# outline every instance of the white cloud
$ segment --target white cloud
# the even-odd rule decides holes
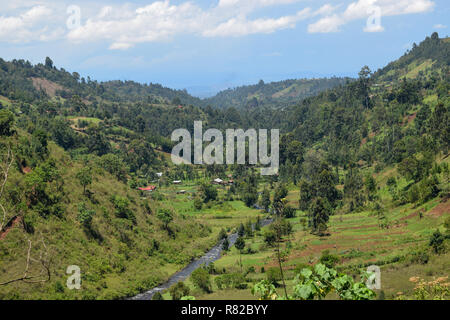
[[[44,35],[48,30],[45,26],[40,23],[51,15],[52,10],[47,7],[40,5],[34,7],[17,16],[0,16],[0,41],[21,42],[27,42],[33,40],[38,40],[45,41],[53,37],[50,35]],[[53,35],[55,35],[53,30]]]
[[[207,8],[202,7],[193,0],[172,1],[168,0],[147,0],[150,4],[141,6],[131,3],[122,5],[108,4],[91,4],[86,1],[80,4],[82,14],[81,27],[69,31],[66,26],[68,0],[55,3],[48,0],[17,0],[15,5],[9,5],[10,1],[0,0],[6,11],[13,11],[12,15],[6,16],[0,15],[0,41],[14,42],[47,41],[64,38],[75,43],[106,41],[110,50],[126,50],[140,43],[168,41],[179,35],[194,35],[202,37],[238,37],[256,34],[268,34],[285,29],[293,28],[301,21],[307,19],[316,19],[306,29],[311,33],[327,33],[340,31],[342,26],[354,20],[367,19],[375,7],[379,8],[381,16],[387,16],[425,12],[431,10],[435,4],[430,0],[355,0],[346,7],[329,3],[313,9],[306,7],[299,11],[277,16],[265,10],[260,9],[300,3],[305,0],[216,0],[216,4]],[[363,31],[370,32],[379,32],[384,30],[380,24],[368,24]]]
[[[273,17],[249,19],[249,14],[262,7],[291,4],[300,0],[221,0],[216,7],[205,10],[193,3],[187,2],[176,5],[167,0],[153,2],[152,4],[132,10],[122,7],[113,8],[109,6],[102,9],[98,15],[89,19],[79,28],[71,31],[68,35],[68,39],[75,42],[105,40],[113,41],[109,49],[127,49],[138,43],[158,41],[165,41],[176,35],[194,34],[206,37],[234,37],[260,33],[265,34],[272,33],[279,30],[295,27],[296,23],[309,15],[311,9],[305,8],[294,15],[290,15],[273,18]]]
[[[308,32],[313,33],[322,32],[320,33],[336,32],[340,31],[340,27],[352,21],[362,19],[367,19],[376,13],[376,10],[379,10],[380,16],[390,16],[420,13],[429,11],[434,8],[434,2],[430,0],[357,0],[359,1],[350,3],[344,11],[338,14],[328,15],[309,25],[308,28]],[[367,25],[364,31],[369,32],[378,32],[384,30],[382,26],[378,24]]]
[[[447,28],[447,26],[442,24],[437,24],[432,27],[435,29],[443,29]]]
[[[225,22],[219,25],[213,29],[204,31],[202,34],[207,37],[215,37],[219,36],[223,37],[232,36],[242,36],[261,33],[265,34],[272,33],[278,30],[296,27],[296,22],[305,18],[310,14],[310,9],[306,8],[293,16],[286,16],[276,19],[262,19],[248,20],[243,16],[236,18],[232,18]]]

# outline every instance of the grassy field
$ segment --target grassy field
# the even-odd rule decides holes
[[[379,186],[378,196],[385,207],[389,228],[381,228],[379,218],[370,210],[345,214],[338,212],[329,219],[329,235],[321,237],[311,234],[302,222],[306,219],[305,213],[297,210],[297,216],[289,220],[293,226],[294,233],[284,242],[289,254],[283,266],[286,273],[288,292],[292,287],[297,267],[303,265],[312,265],[318,262],[323,252],[327,250],[332,254],[341,257],[337,266],[338,270],[355,275],[370,265],[377,265],[381,267],[382,277],[382,289],[376,293],[387,299],[396,298],[399,292],[410,296],[415,285],[409,279],[418,276],[426,280],[430,280],[449,275],[450,265],[450,254],[437,255],[432,253],[428,246],[429,238],[436,229],[445,232],[443,224],[450,214],[450,202],[448,198],[437,198],[418,206],[411,204],[396,206],[386,185],[387,178],[397,174],[396,168],[387,168],[381,173],[374,175]],[[197,299],[222,299],[226,300],[241,299],[254,299],[250,290],[254,283],[267,277],[264,271],[278,266],[273,248],[268,247],[264,242],[264,228],[252,237],[246,239],[246,251],[249,247],[252,253],[241,254],[234,247],[213,264],[218,274],[212,274],[213,292],[206,294],[193,286],[190,280],[185,281]],[[219,290],[214,284],[214,279],[222,273],[234,273],[247,272],[252,269],[256,270],[246,275],[247,288]],[[286,200],[294,207],[298,206],[299,193],[297,188],[291,184]],[[428,264],[415,261],[415,254],[425,249],[429,258]],[[206,222],[211,215],[224,214],[215,210],[200,214]],[[408,183],[403,179],[398,179],[399,189]],[[251,216],[251,209],[235,208],[241,212],[247,212]],[[238,264],[242,258],[242,269]],[[171,298],[167,292],[164,298]],[[226,214],[232,216],[234,211]],[[282,289],[276,289],[282,294]]]

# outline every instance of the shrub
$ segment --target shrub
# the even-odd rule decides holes
[[[210,276],[208,272],[203,268],[197,268],[191,275],[191,280],[194,285],[194,286],[207,293],[208,293],[212,292],[211,287]]]
[[[282,212],[282,215],[286,218],[294,218],[296,216],[296,212],[295,208],[294,208],[290,206],[285,206]]]
[[[277,286],[278,285],[278,281],[281,281],[282,279],[281,273],[280,269],[275,267],[270,267],[266,272],[266,278],[268,282],[272,284]]]
[[[9,135],[13,132],[12,131],[11,129],[14,123],[14,117],[13,113],[7,110],[0,110],[0,135]]]
[[[160,292],[157,292],[153,295],[152,300],[164,300],[164,299]]]
[[[174,285],[169,289],[170,294],[173,300],[180,300],[182,297],[187,296],[189,295],[190,291],[189,287],[187,287],[184,283],[180,281]]]
[[[330,254],[329,250],[324,250],[319,261],[327,267],[329,268],[333,268],[335,266],[340,262],[340,258],[336,255]]]
[[[164,229],[168,230],[168,226],[171,221],[173,221],[173,212],[169,209],[162,208],[158,210],[157,217],[163,224]]]
[[[136,218],[134,214],[130,208],[129,207],[130,204],[128,199],[120,196],[114,196],[110,199],[113,204],[115,209],[115,213],[117,217],[129,220],[133,222],[134,223],[136,222]]]
[[[225,289],[230,289],[234,288],[239,289],[244,289],[248,286],[245,283],[245,278],[242,274],[238,273],[234,273],[230,274],[225,274],[221,276],[219,276],[215,278],[215,283],[216,285],[220,290]]]
[[[202,198],[196,197],[194,200],[194,208],[197,210],[201,210],[203,205],[203,203],[201,199]]]
[[[429,259],[429,257],[428,250],[424,249],[420,250],[419,250],[412,253],[410,260],[413,263],[418,263],[423,265],[428,263]]]
[[[85,203],[80,203],[78,206],[78,220],[85,228],[90,229],[92,225],[92,221],[94,214],[95,216],[95,212],[96,211],[87,209]]]
[[[445,238],[439,230],[436,230],[431,237],[429,242],[429,246],[432,247],[433,251],[437,254],[439,254],[444,253],[445,249],[445,244],[444,242]]]

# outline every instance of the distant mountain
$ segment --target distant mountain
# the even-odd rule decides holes
[[[354,80],[350,78],[341,78],[331,77],[333,78],[309,79],[294,79],[276,82],[266,83],[261,80],[258,84],[242,86],[222,91],[213,97],[204,99],[203,102],[214,107],[221,108],[233,107],[238,109],[243,108],[252,108],[264,106],[273,107],[278,107],[296,103],[305,98],[316,95],[321,92],[347,83]]]
[[[63,98],[69,98],[75,95],[89,101],[134,102],[145,101],[154,103],[167,104],[201,105],[201,99],[192,96],[185,90],[176,90],[165,87],[159,84],[142,84],[132,81],[122,81],[118,80],[103,82],[92,81],[88,76],[86,80],[76,72],[71,73],[62,68],[57,70],[50,58],[47,58],[45,64],[40,63],[36,65],[32,65],[29,61],[15,59],[9,62],[5,61],[0,58],[0,95],[13,99],[22,99],[30,102],[35,99],[45,96],[52,97],[59,96]]]

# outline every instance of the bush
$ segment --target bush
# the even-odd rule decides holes
[[[91,228],[93,216],[95,215],[95,212],[96,211],[87,209],[85,203],[80,203],[78,206],[78,220],[85,228],[89,229]]]
[[[329,250],[324,250],[319,261],[326,266],[326,267],[331,268],[335,267],[340,261],[340,258],[336,255],[330,254]]]
[[[189,295],[190,291],[189,287],[187,287],[184,283],[180,281],[174,285],[169,289],[170,294],[173,300],[180,300],[182,297],[187,296]]]
[[[194,285],[194,286],[207,293],[208,293],[212,292],[211,287],[210,276],[208,272],[203,268],[197,268],[191,275],[191,280]]]
[[[0,135],[9,135],[13,132],[12,131],[11,129],[14,123],[14,117],[13,113],[7,110],[0,110]]]
[[[113,204],[115,208],[115,213],[117,217],[129,220],[133,222],[134,223],[136,223],[136,218],[134,214],[130,208],[129,207],[130,204],[128,199],[123,197],[118,196],[114,196],[110,199]]]
[[[282,215],[286,218],[294,218],[296,216],[296,212],[295,208],[294,208],[290,206],[286,206],[283,210]]]
[[[248,286],[245,283],[245,278],[242,274],[238,273],[234,273],[230,274],[225,274],[221,276],[216,277],[215,279],[215,283],[216,285],[220,290],[225,289],[233,289],[231,288],[240,289],[244,289]]]
[[[203,205],[203,200],[202,202],[201,198],[197,197],[194,200],[194,208],[197,210],[201,210]]]
[[[418,263],[423,265],[428,263],[429,259],[429,257],[428,250],[424,249],[420,250],[419,250],[412,253],[410,260],[410,262],[414,263]]]
[[[157,217],[163,224],[164,229],[168,230],[168,226],[171,221],[173,221],[173,212],[169,209],[162,208],[158,210]]]
[[[431,237],[429,242],[429,246],[432,247],[433,251],[437,254],[440,254],[445,252],[445,244],[444,242],[445,238],[439,230],[436,230]]]
[[[266,278],[269,283],[276,285],[278,285],[278,281],[281,281],[282,278],[280,269],[275,267],[270,267],[266,272]]]
[[[153,295],[152,300],[164,300],[164,299],[160,292],[157,292]]]

